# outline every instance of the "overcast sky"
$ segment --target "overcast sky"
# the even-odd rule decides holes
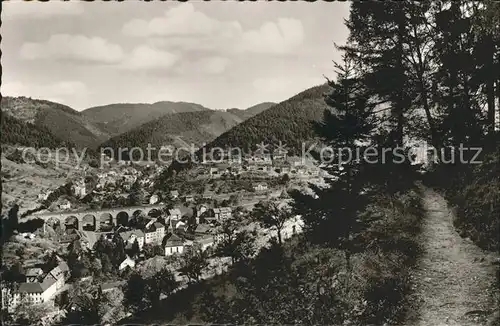
[[[2,95],[28,96],[61,102],[78,110],[93,106],[114,103],[135,102],[150,103],[163,100],[196,102],[212,109],[245,108],[264,101],[282,101],[305,89],[324,82],[323,75],[332,76],[332,60],[339,60],[339,55],[334,48],[333,43],[343,44],[348,36],[343,21],[348,15],[348,3],[308,2],[186,2],[138,2],[108,3],[104,2],[30,3],[17,1],[2,4]]]

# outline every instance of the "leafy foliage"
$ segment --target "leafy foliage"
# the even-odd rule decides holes
[[[291,208],[287,205],[282,203],[278,200],[274,199],[276,200],[261,201],[256,204],[252,212],[253,217],[260,222],[263,227],[268,228],[275,229],[277,232],[278,243],[281,245],[283,243],[282,236],[281,232],[284,226],[285,222],[291,218],[293,214]]]
[[[197,248],[193,247],[184,257],[180,270],[181,274],[187,276],[190,282],[196,282],[200,280],[203,273],[208,266],[209,265],[208,260],[208,255],[207,251],[202,251],[201,248]]]
[[[256,234],[253,232],[249,232],[245,230],[238,232],[236,223],[232,220],[226,220],[222,223],[220,232],[218,234],[219,239],[217,245],[215,252],[215,256],[225,257],[230,256],[233,264],[240,261],[247,261],[255,254],[255,240]]]

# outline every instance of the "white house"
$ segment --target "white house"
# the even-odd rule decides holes
[[[129,257],[127,256],[123,262],[119,265],[119,270],[121,271],[125,269],[127,267],[134,268],[135,266],[135,261]]]
[[[165,226],[162,224],[154,220],[151,220],[151,221],[147,223],[144,230],[145,238],[144,243],[147,244],[155,243],[160,245],[162,241],[165,234]]]
[[[187,227],[187,224],[181,221],[180,221],[178,222],[177,222],[175,226],[175,230],[181,229],[185,231]]]
[[[10,311],[14,310],[17,306],[23,302],[26,302],[30,304],[39,304],[47,302],[52,299],[57,292],[59,290],[63,287],[69,270],[66,263],[62,262],[45,276],[42,282],[34,282],[20,283],[18,289],[12,293],[9,289],[2,288],[2,307],[7,309]]]
[[[53,192],[48,190],[43,190],[42,192],[38,194],[38,200],[39,200],[43,201],[48,199],[49,195]]]
[[[253,189],[257,192],[264,191],[268,190],[268,185],[264,183],[258,183],[253,186]]]
[[[61,209],[66,210],[71,208],[71,204],[70,202],[66,200],[66,201],[60,204],[59,207]]]
[[[215,209],[211,210],[212,216],[210,217],[214,217],[217,220],[219,220],[231,218],[232,214],[232,209],[229,207],[222,207],[220,208],[213,208]]]
[[[176,235],[175,234],[171,234],[169,238],[167,240],[165,244],[165,256],[170,256],[176,254],[180,254],[184,252],[184,244],[183,240]]]
[[[159,199],[158,195],[154,194],[150,197],[149,202],[149,204],[152,205],[156,204],[159,200]]]
[[[56,290],[60,289],[64,286],[66,277],[69,273],[69,269],[66,263],[62,262],[48,273],[44,281],[45,282],[47,278],[51,278],[55,280],[56,280]]]

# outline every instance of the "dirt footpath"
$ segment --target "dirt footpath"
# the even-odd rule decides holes
[[[468,239],[464,239],[456,232],[452,223],[453,215],[448,206],[446,201],[441,195],[430,189],[424,189],[424,206],[427,213],[423,226],[421,237],[424,252],[412,276],[416,287],[413,298],[414,306],[419,308],[419,312],[415,314],[415,321],[408,323],[414,325],[486,325],[498,311],[493,299],[496,290],[493,285],[496,280],[496,267],[491,263],[496,257],[491,253],[485,252],[476,246]]]

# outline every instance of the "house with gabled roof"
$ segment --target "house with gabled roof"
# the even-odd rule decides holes
[[[144,229],[145,239],[145,244],[149,244],[153,243],[157,244],[161,244],[162,241],[165,234],[165,226],[159,222],[155,221],[156,220],[151,220],[151,221],[147,223]]]
[[[20,283],[18,288],[14,293],[10,293],[4,289],[2,289],[2,295],[6,295],[7,300],[2,300],[2,307],[11,311],[24,301],[31,304],[39,304],[47,302],[53,298],[57,291],[64,287],[65,281],[68,275],[67,273],[68,267],[66,263],[61,262],[60,264],[53,269],[43,278],[42,282],[32,282]],[[33,271],[37,273],[39,271]]]
[[[182,254],[184,251],[185,246],[184,245],[184,241],[178,236],[174,233],[171,233],[166,240],[164,248],[165,252],[165,256],[170,256],[176,254]]]
[[[125,244],[132,244],[137,240],[139,248],[141,251],[143,247],[145,242],[145,236],[144,232],[138,229],[133,229],[135,230],[131,230],[118,233],[122,238],[124,240]]]
[[[227,219],[232,217],[232,209],[229,207],[221,207],[219,208],[215,208],[209,211],[211,212],[210,217],[212,217],[216,219],[216,220],[220,220]]]

